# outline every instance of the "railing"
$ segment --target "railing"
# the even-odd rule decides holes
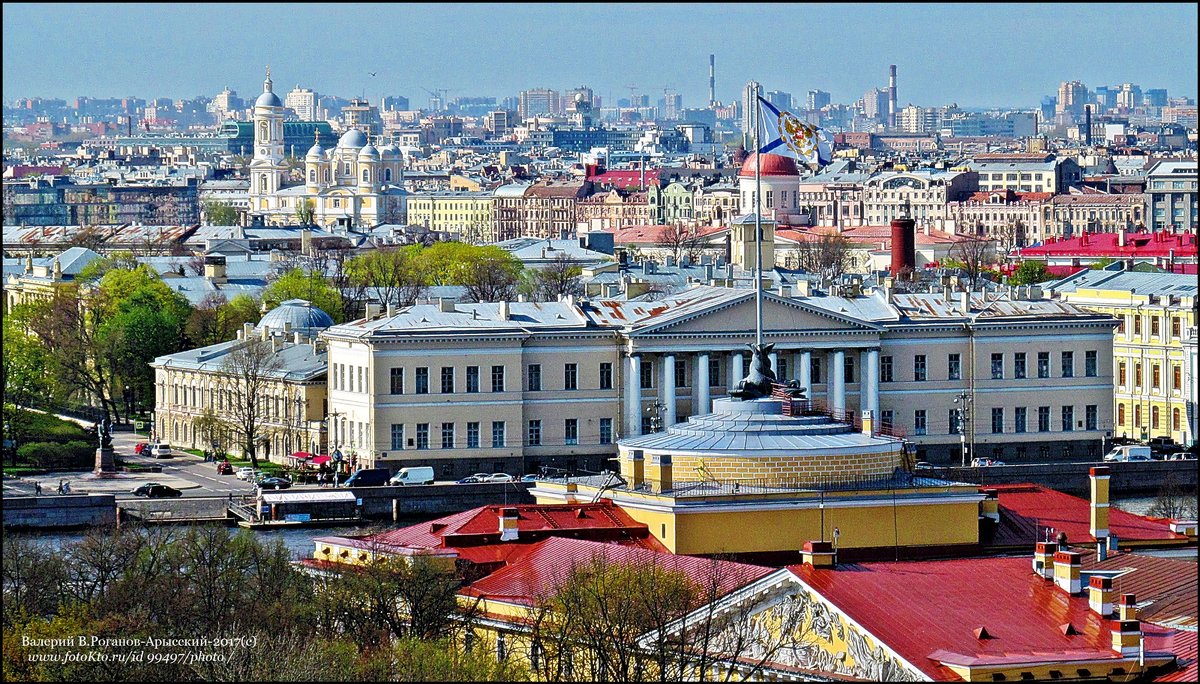
[[[831,408],[825,401],[817,399],[799,399],[792,396],[787,386],[775,383],[772,387],[771,398],[783,400],[783,415],[790,416],[800,416],[823,415],[834,421],[850,424],[855,431],[862,429],[861,415],[856,411]],[[901,439],[906,439],[906,433],[902,428],[881,421],[876,418],[874,426],[873,434],[895,437]]]
[[[920,486],[911,474],[902,470],[883,475],[830,477],[789,481],[785,480],[760,478],[747,479],[690,481],[675,482],[669,493],[675,497],[728,495],[737,494],[763,494],[806,491],[829,492],[875,489],[912,489]]]

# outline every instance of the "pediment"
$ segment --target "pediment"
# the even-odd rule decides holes
[[[756,311],[753,292],[747,292],[745,296],[691,312],[674,314],[668,311],[661,316],[647,320],[635,329],[631,335],[658,335],[715,334],[754,330],[756,326]],[[763,304],[764,330],[772,332],[787,331],[802,333],[837,333],[879,331],[879,326],[842,314],[808,304],[801,300],[786,299],[766,293]]]

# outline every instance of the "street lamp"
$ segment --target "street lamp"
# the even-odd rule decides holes
[[[130,421],[130,408],[132,397],[132,391],[129,385],[125,384],[123,392],[123,396],[125,408],[125,416],[127,425]]]
[[[962,460],[962,466],[966,468],[967,464],[966,426],[970,418],[970,405],[972,402],[970,395],[964,390],[953,400],[957,406],[956,411],[961,448]]]
[[[666,408],[663,402],[657,400],[645,410],[650,414],[650,426],[651,432],[657,432],[661,429],[662,423],[662,414]]]

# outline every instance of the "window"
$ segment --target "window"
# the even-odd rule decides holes
[[[363,393],[365,390],[364,375],[365,367],[357,367],[358,388],[358,392]]]
[[[541,420],[528,420],[528,426],[527,437],[528,445],[533,446],[539,446],[542,444],[541,433]]]
[[[1158,406],[1151,406],[1151,429],[1158,429],[1160,421],[1160,410]]]
[[[442,437],[442,449],[450,449],[454,448],[454,436],[455,430],[454,423],[450,422],[443,422],[441,427]]]
[[[1097,363],[1098,359],[1096,350],[1087,350],[1085,353],[1085,377],[1097,377]]]
[[[1120,386],[1124,387],[1127,383],[1126,376],[1126,370],[1127,370],[1125,361],[1118,364],[1118,374],[1119,382]]]
[[[467,422],[467,448],[479,448],[480,444],[480,422]]]
[[[1003,379],[1004,377],[1003,353],[991,353],[991,373],[993,379]]]
[[[1178,317],[1171,317],[1171,323],[1172,337],[1178,339],[1181,335],[1181,319]]]
[[[599,374],[599,379],[600,389],[604,390],[607,389],[609,390],[613,388],[613,364],[609,362],[600,363]]]
[[[1142,333],[1142,316],[1134,314],[1133,318],[1134,324],[1134,335],[1139,337]]]
[[[720,364],[710,359],[710,362],[708,368],[708,381],[709,387],[720,386]]]
[[[993,407],[991,410],[991,429],[992,433],[997,434],[1004,432],[1004,409],[1001,407]]]
[[[577,380],[578,372],[576,363],[567,363],[564,367],[564,390],[574,390],[578,389],[577,384]]]
[[[534,392],[541,390],[541,369],[540,364],[530,364],[528,367],[528,372],[527,391]]]
[[[640,387],[643,389],[649,389],[653,387],[653,363],[644,359],[640,367]]]
[[[1151,384],[1153,389],[1157,390],[1161,389],[1161,368],[1159,364],[1156,363],[1151,365]]]
[[[415,390],[416,394],[428,394],[429,390],[429,373],[427,367],[418,367],[416,370],[415,380],[416,378],[416,386]]]
[[[419,449],[429,449],[429,426],[426,422],[417,424],[416,443],[416,448]]]
[[[914,359],[914,381],[926,381],[926,355],[916,355]]]
[[[612,444],[612,418],[600,418],[599,423],[600,436],[599,443],[602,444]]]
[[[889,355],[880,357],[880,382],[893,382],[893,357]]]
[[[1178,391],[1182,389],[1182,385],[1181,366],[1177,364],[1172,364],[1172,385],[1170,389]]]
[[[948,416],[949,434],[957,434],[960,432],[959,411],[956,407],[948,410]]]
[[[689,387],[687,368],[686,360],[677,357],[674,366],[674,375],[675,373],[674,383],[677,388],[684,387]]]
[[[1134,426],[1141,428],[1142,424],[1142,407],[1140,404],[1134,406]]]
[[[391,424],[390,429],[390,446],[391,450],[403,450],[404,433],[403,424]]]
[[[1135,388],[1140,390],[1142,386],[1143,382],[1143,368],[1141,363],[1135,363],[1134,368],[1134,382]]]
[[[390,368],[390,393],[394,395],[404,394],[404,375],[403,368]]]
[[[1118,426],[1124,426],[1126,421],[1126,406],[1123,404],[1118,404],[1117,409],[1117,420]]]
[[[778,358],[777,363],[778,367],[774,369],[778,382],[786,382],[789,377],[788,374],[788,360],[786,356],[782,356]]]
[[[1026,407],[1016,407],[1014,410],[1014,432],[1021,433],[1026,432],[1027,424],[1027,411]]]
[[[503,448],[505,445],[505,422],[501,421],[492,421],[492,448]]]
[[[889,409],[890,410],[881,410],[881,422],[886,425],[891,426],[894,422],[894,411]]]
[[[925,435],[927,430],[926,421],[926,410],[916,410],[914,414],[914,433],[917,435]]]
[[[1038,432],[1048,432],[1050,429],[1050,406],[1040,406],[1038,409]]]
[[[844,357],[844,379],[845,383],[851,383],[855,382],[854,376],[855,370],[854,356],[847,354]]]
[[[503,365],[493,365],[491,369],[491,391],[494,393],[505,392],[505,369]]]
[[[565,444],[568,445],[578,445],[578,419],[574,418],[569,418],[565,420],[564,428]]]
[[[643,414],[641,421],[641,430],[643,434],[649,434],[653,432],[653,419],[649,416]]]
[[[468,366],[466,369],[466,393],[479,393],[479,366]]]
[[[1061,406],[1061,427],[1062,431],[1071,431],[1074,429],[1073,406],[1069,405]]]
[[[1085,430],[1098,430],[1098,405],[1085,405]]]
[[[454,367],[441,367],[441,393],[445,394],[454,393]]]
[[[819,357],[815,355],[811,355],[810,372],[811,384],[821,384],[821,361]]]
[[[1050,378],[1050,352],[1038,352],[1037,361],[1037,366],[1038,378]]]
[[[1016,352],[1014,355],[1014,378],[1023,379],[1027,377],[1026,362],[1026,352]]]
[[[1172,408],[1172,429],[1178,432],[1181,428],[1181,412],[1179,408]]]
[[[1061,353],[1061,377],[1066,378],[1073,377],[1073,352],[1069,351],[1065,351]]]
[[[1150,320],[1151,322],[1151,336],[1155,337],[1160,336],[1161,328],[1161,321],[1160,317],[1156,316],[1151,316]]]
[[[948,363],[948,374],[947,379],[952,380],[957,380],[961,379],[961,356],[957,353],[949,354]]]

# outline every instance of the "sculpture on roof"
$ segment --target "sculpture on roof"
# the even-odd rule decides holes
[[[748,373],[729,394],[733,397],[742,400],[756,399],[770,396],[776,377],[771,365],[768,354],[773,350],[774,344],[772,343],[758,345],[751,343],[747,344],[751,351],[751,361]]]

